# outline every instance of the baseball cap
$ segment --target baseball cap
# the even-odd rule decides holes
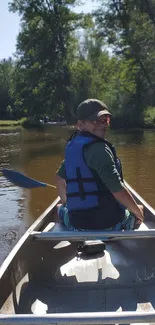
[[[88,99],[80,103],[80,104],[77,109],[77,119],[80,120],[88,120],[93,121],[97,119],[99,117],[103,115],[112,115],[108,110],[108,108],[106,104],[99,100],[95,99]]]

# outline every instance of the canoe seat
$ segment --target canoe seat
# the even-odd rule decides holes
[[[73,241],[77,241],[98,240],[102,240],[106,241],[128,239],[151,238],[155,238],[155,229],[139,230],[114,231],[107,231],[109,230],[101,231],[94,231],[90,230],[86,231],[69,231],[63,224],[59,223],[50,223],[53,225],[50,227],[47,226],[42,232],[33,231],[31,235],[36,239],[41,240],[56,240],[60,241],[64,240]]]

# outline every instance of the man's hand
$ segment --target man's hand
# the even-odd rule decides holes
[[[137,220],[137,223],[140,224],[143,222],[144,216],[143,206],[142,205],[138,205],[133,197],[129,191],[125,186],[123,183],[122,188],[122,190],[116,193],[113,193],[114,197],[122,204],[127,208],[128,208],[131,213],[134,214]]]
[[[65,180],[58,175],[56,175],[56,182],[58,191],[58,195],[60,196],[62,204],[65,205],[66,203],[66,199],[67,201],[66,196],[66,184]]]
[[[143,222],[144,218],[144,209],[143,205],[136,205],[138,206],[137,211],[136,213],[135,211],[135,215],[137,219],[137,223],[140,224]]]

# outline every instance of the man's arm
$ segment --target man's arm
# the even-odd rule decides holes
[[[64,204],[65,206],[66,202],[66,184],[65,177],[66,179],[65,168],[65,162],[63,161],[58,170],[56,174],[56,183],[58,191],[58,194],[60,197],[63,205]]]
[[[137,205],[137,204],[133,197],[129,191],[125,186],[126,185],[122,184],[122,189],[118,192],[114,193],[114,192],[112,193],[117,200],[126,207],[127,207],[129,211],[130,211],[135,215],[138,220],[143,221],[144,217],[143,210],[143,206]]]
[[[116,167],[111,150],[103,143],[96,143],[84,149],[84,155],[87,165],[95,171],[103,182],[113,195],[117,201],[123,205],[127,208],[135,215],[137,219],[143,220],[143,212],[141,207],[139,207],[131,194],[125,186],[121,180],[120,176],[116,168]]]
[[[56,175],[56,183],[58,191],[58,194],[60,197],[63,205],[67,204],[66,203],[66,183],[64,179],[63,179],[58,175]]]

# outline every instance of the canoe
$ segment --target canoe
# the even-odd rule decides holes
[[[101,231],[83,231],[75,232],[69,231],[62,225],[57,222],[56,211],[56,206],[59,201],[59,196],[34,223],[26,232],[13,249],[5,260],[0,269],[0,325],[5,324],[119,324],[141,323],[146,324],[155,323],[155,256],[154,252],[155,242],[155,210],[137,193],[126,183],[137,202],[144,205],[145,222],[138,230],[117,232]],[[106,245],[104,252],[93,255],[77,254],[77,249],[82,241],[104,240]]]

